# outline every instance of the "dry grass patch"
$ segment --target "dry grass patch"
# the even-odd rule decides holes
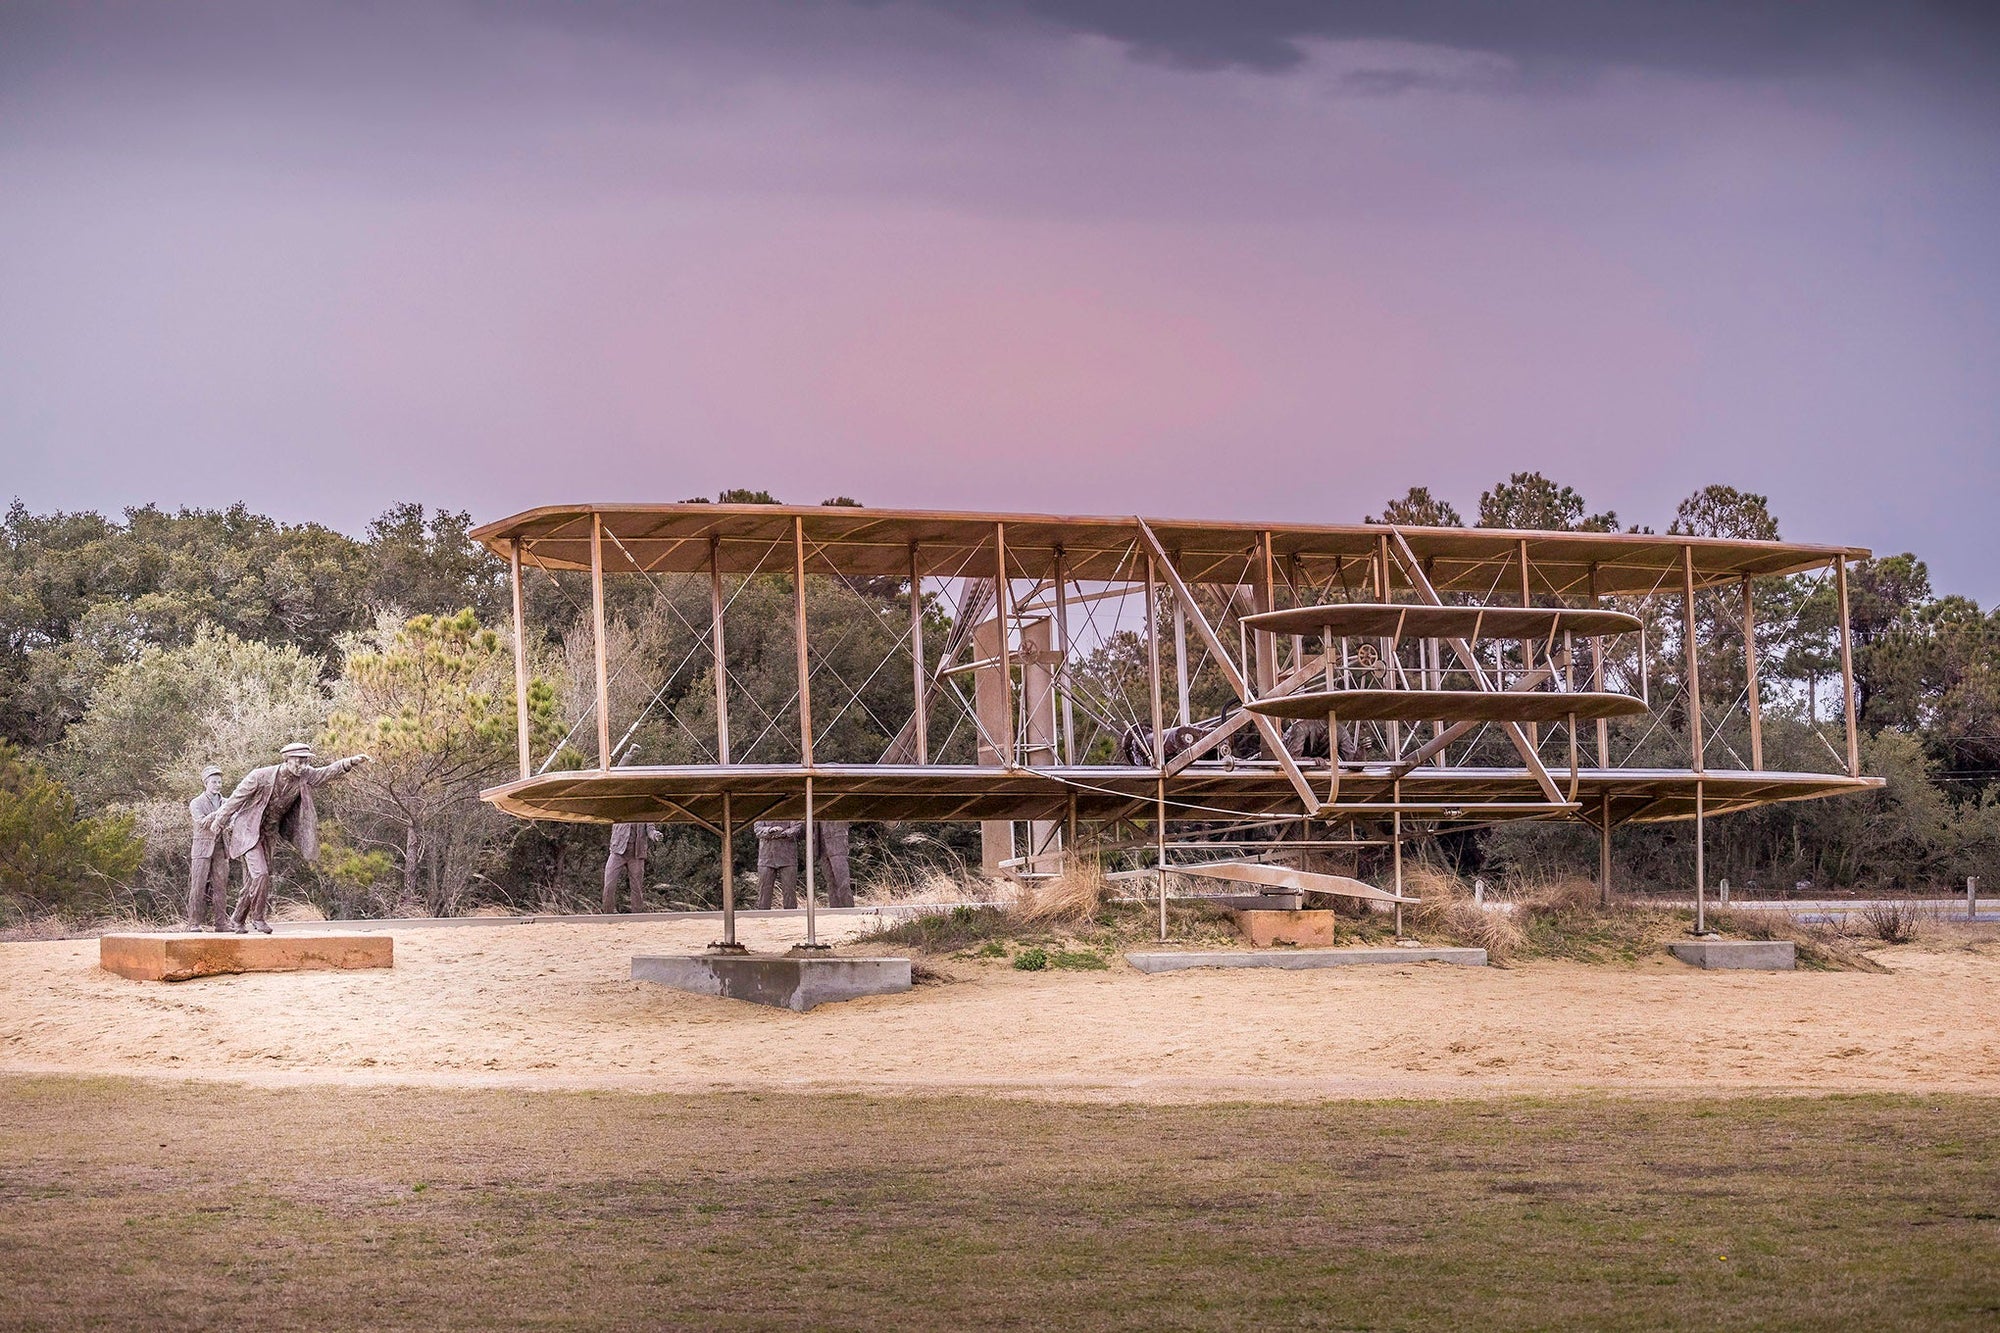
[[[1659,956],[1673,941],[1687,939],[1694,925],[1692,910],[1624,897],[1600,907],[1596,884],[1578,876],[1517,878],[1477,903],[1471,883],[1442,865],[1418,859],[1405,867],[1404,888],[1422,901],[1405,909],[1405,933],[1425,943],[1483,948],[1494,965],[1549,959],[1594,963],[1634,963]],[[1159,945],[1157,906],[1152,901],[1111,897],[1107,882],[1095,866],[1084,866],[1057,877],[1002,886],[954,880],[953,905],[857,937],[856,946],[894,945],[939,957],[1008,961],[1035,949],[1023,970],[1044,970],[1060,954],[1085,950],[1106,958],[1115,951]],[[1710,927],[1735,938],[1789,940],[1796,943],[1800,964],[1808,969],[1881,971],[1864,951],[1866,942],[1836,924],[1804,923],[1781,911],[1711,909],[1706,916]],[[1168,945],[1219,949],[1246,947],[1229,911],[1216,903],[1181,897],[1168,904]],[[1334,922],[1336,946],[1389,944],[1395,938],[1393,914],[1349,901]],[[978,887],[1000,899],[997,905],[970,905],[963,900]],[[1169,887],[1185,893],[1189,884],[1182,879]]]
[[[0,1328],[119,1327],[141,1317],[148,1328],[935,1327],[939,1328],[1991,1326],[2000,1304],[2000,1118],[1992,1101],[1957,1097],[1409,1102],[1177,1107],[1063,1106],[1007,1100],[730,1095],[693,1097],[429,1090],[268,1090],[114,1080],[0,1079],[0,1247],[8,1282]]]
[[[1039,950],[1049,956],[1090,954],[1104,961],[1128,949],[1156,946],[1159,942],[1157,905],[1127,900],[1101,902],[1093,916],[1080,920],[1034,920],[1008,908],[962,905],[913,917],[854,937],[851,948],[862,951],[888,945],[935,957],[960,960],[1006,962],[1027,950]],[[1168,939],[1171,944],[1211,948],[1241,946],[1241,937],[1226,910],[1200,902],[1172,902],[1168,909]],[[1072,959],[1047,966],[1080,968],[1088,965]]]
[[[1406,887],[1425,901],[1408,912],[1412,928],[1429,941],[1485,948],[1495,964],[1538,959],[1558,959],[1588,963],[1633,962],[1659,955],[1669,943],[1687,938],[1694,925],[1693,910],[1630,898],[1615,899],[1608,907],[1600,905],[1598,887],[1590,880],[1573,876],[1533,877],[1509,882],[1502,893],[1489,894],[1484,904],[1475,903],[1471,886],[1447,868],[1421,861],[1405,873]],[[1785,911],[1712,908],[1706,914],[1707,926],[1725,935],[1750,940],[1787,940],[1795,943],[1800,964],[1810,969],[1881,971],[1881,966],[1865,955],[1862,943],[1836,925],[1801,922]]]
[[[1872,941],[1857,938],[1835,923],[1802,922],[1789,912],[1772,909],[1751,910],[1720,908],[1707,912],[1707,925],[1726,935],[1749,940],[1782,940],[1794,943],[1799,965],[1808,969],[1882,972],[1887,970],[1864,951]]]
[[[889,944],[936,957],[1012,963],[1022,970],[1097,970],[1121,950],[1159,944],[1159,914],[1156,902],[1111,896],[1111,886],[1097,866],[1085,864],[1048,878],[1008,884],[998,894],[998,906],[963,902],[970,886],[961,882],[958,904],[923,913],[857,936],[853,945],[860,950]],[[1167,905],[1167,935],[1169,943],[1207,947],[1228,947],[1242,943],[1231,916],[1222,907],[1198,901],[1176,900]],[[977,882],[992,891],[990,881]]]

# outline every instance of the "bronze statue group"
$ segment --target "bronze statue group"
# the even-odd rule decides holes
[[[296,741],[281,748],[280,763],[252,769],[227,798],[222,797],[222,769],[212,765],[203,771],[204,792],[189,803],[192,831],[188,928],[199,931],[207,920],[215,931],[271,933],[268,913],[275,839],[289,840],[309,863],[317,858],[318,844],[314,789],[369,761],[367,755],[356,755],[321,766],[314,765],[311,745]],[[230,859],[244,861],[244,878],[234,910],[224,917]]]
[[[369,755],[357,755],[314,766],[312,746],[296,741],[281,748],[279,763],[251,770],[227,797],[223,797],[223,768],[212,764],[203,770],[204,791],[189,803],[192,832],[186,923],[189,931],[272,932],[268,917],[275,840],[289,840],[308,864],[317,859],[318,843],[314,789],[369,761]],[[758,843],[758,908],[770,909],[776,887],[787,909],[797,908],[800,842],[804,840],[804,824],[796,821],[759,821],[755,826]],[[603,912],[617,913],[619,884],[628,886],[630,912],[643,912],[649,850],[662,836],[651,823],[615,823],[603,876]],[[854,905],[849,860],[849,826],[843,822],[820,822],[812,840],[828,886],[827,903],[834,908]],[[226,914],[230,860],[243,860],[244,877],[234,909]]]

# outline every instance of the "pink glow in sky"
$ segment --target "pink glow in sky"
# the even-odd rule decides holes
[[[540,502],[682,498],[743,484],[807,502],[843,492],[877,504],[1354,521],[1414,482],[1472,509],[1479,491],[1512,470],[1539,468],[1631,521],[1664,527],[1678,498],[1712,480],[1769,493],[1790,537],[1919,550],[1943,587],[1996,597],[1996,208],[2000,202],[1991,30],[1941,10],[1747,3],[1725,31],[1705,5],[1352,6],[1020,3],[744,4],[659,7],[536,4],[7,6],[0,15],[0,489],[37,508],[233,502],[350,528],[405,497],[492,516]]]

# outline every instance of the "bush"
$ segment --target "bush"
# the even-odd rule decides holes
[[[0,892],[44,909],[80,906],[83,900],[124,884],[137,869],[144,850],[129,816],[78,818],[75,798],[69,789],[10,743],[0,739]]]
[[[1916,904],[1894,901],[1877,901],[1867,905],[1861,912],[1863,923],[1872,934],[1887,944],[1907,944],[1915,941],[1921,933],[1921,917]]]
[[[1030,971],[1045,971],[1050,965],[1050,953],[1037,945],[1023,950],[1015,956],[1012,966],[1017,970]]]

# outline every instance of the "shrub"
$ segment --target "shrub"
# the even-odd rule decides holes
[[[1050,967],[1050,953],[1037,945],[1023,950],[1015,956],[1012,964],[1015,969],[1026,971],[1041,971]]]
[[[77,905],[93,889],[104,890],[123,884],[137,869],[144,850],[129,815],[78,818],[76,800],[68,788],[11,744],[0,739],[0,892],[48,909]]]
[[[1904,944],[1914,942],[1921,932],[1921,917],[1915,904],[1897,901],[1876,901],[1864,907],[1861,914],[1863,922],[1869,931],[1882,941],[1891,944]]]

